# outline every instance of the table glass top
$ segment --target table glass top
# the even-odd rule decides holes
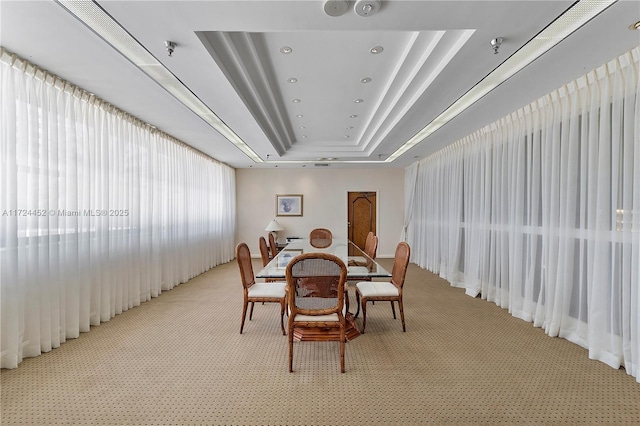
[[[370,258],[358,247],[349,240],[333,239],[331,245],[325,248],[318,248],[311,245],[309,239],[299,239],[289,243],[261,270],[256,275],[257,278],[284,278],[287,264],[296,256],[303,253],[317,252],[330,253],[340,258],[348,266],[348,279],[359,277],[391,277],[390,273],[374,260]]]

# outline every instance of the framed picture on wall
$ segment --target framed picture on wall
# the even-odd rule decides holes
[[[303,216],[303,195],[297,194],[286,194],[284,195],[276,195],[276,216]]]

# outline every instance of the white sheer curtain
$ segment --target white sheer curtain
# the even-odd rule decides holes
[[[413,212],[413,203],[417,180],[419,163],[416,162],[407,168],[406,170],[404,182],[404,198],[405,212],[403,224],[403,231],[401,237],[401,241],[407,241],[408,235],[408,229],[410,225]]]
[[[413,247],[412,258],[419,265],[438,273],[473,296],[479,295],[509,310],[514,316],[532,322],[551,336],[563,337],[588,349],[590,358],[602,361],[615,368],[622,366],[640,382],[640,82],[639,72],[640,49],[636,48],[577,80],[420,162],[409,239]]]
[[[51,349],[126,310],[152,298],[182,282],[234,257],[236,211],[234,170],[216,162],[68,84],[3,50],[2,55],[0,162],[0,207],[1,367],[14,368],[26,357],[36,356]]]

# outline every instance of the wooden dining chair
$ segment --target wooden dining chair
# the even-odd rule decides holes
[[[256,283],[252,265],[250,251],[246,243],[239,243],[236,248],[236,257],[240,272],[244,296],[242,318],[240,332],[242,334],[246,316],[247,307],[251,302],[251,307],[248,320],[252,320],[252,316],[255,302],[275,303],[279,303],[281,307],[280,318],[282,334],[285,335],[284,320],[284,315],[286,303],[286,282],[272,282]]]
[[[375,259],[377,255],[378,237],[374,235],[373,231],[369,231],[366,238],[364,250],[365,254],[371,258],[371,259]]]
[[[323,330],[339,328],[340,365],[342,374],[346,371],[344,360],[346,336],[345,284],[347,273],[347,269],[345,265],[339,258],[331,254],[314,252],[298,255],[287,265],[286,272],[289,317],[288,322],[289,362],[289,371],[293,372],[293,354],[295,329],[313,329],[318,331],[304,340],[315,340],[320,341],[335,340],[334,336],[329,339]]]
[[[278,251],[276,241],[274,235],[273,237],[273,233],[269,233],[268,237],[269,239],[269,246],[271,254],[270,257],[272,259],[277,255]]]
[[[366,238],[364,247],[363,251],[372,260],[376,258],[377,254],[378,241],[378,237],[374,235],[373,231],[369,231]],[[349,259],[356,263],[365,263],[369,260],[362,256],[356,256]]]
[[[349,272],[352,277],[358,277],[350,280],[351,281],[369,281],[372,279],[367,275],[374,260],[377,254],[378,238],[371,230],[367,235],[365,242],[364,253],[369,257],[361,256],[349,257]],[[363,275],[358,276],[359,272]]]
[[[259,247],[261,256],[262,264],[263,267],[267,265],[271,259],[270,257],[269,250],[266,239],[262,236],[260,236],[259,239]]]
[[[394,302],[398,303],[402,322],[403,332],[406,331],[403,303],[403,287],[410,256],[410,246],[405,242],[400,242],[396,247],[394,262],[390,282],[366,281],[356,283],[356,301],[362,309],[363,317],[363,323],[361,333],[364,334],[366,325],[366,303],[369,301],[390,301],[394,320],[396,317]]]
[[[262,235],[259,239],[259,246],[261,257],[263,267],[267,266],[271,259],[269,253],[269,249],[266,240]],[[264,282],[282,282],[282,279],[274,278],[264,278]]]
[[[332,242],[332,233],[329,229],[323,228],[316,228],[311,231],[309,235],[310,243],[313,247],[320,248],[325,248],[331,246]]]

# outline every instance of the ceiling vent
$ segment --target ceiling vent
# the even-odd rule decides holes
[[[314,166],[317,167],[327,167],[330,165],[327,163],[314,163]]]

